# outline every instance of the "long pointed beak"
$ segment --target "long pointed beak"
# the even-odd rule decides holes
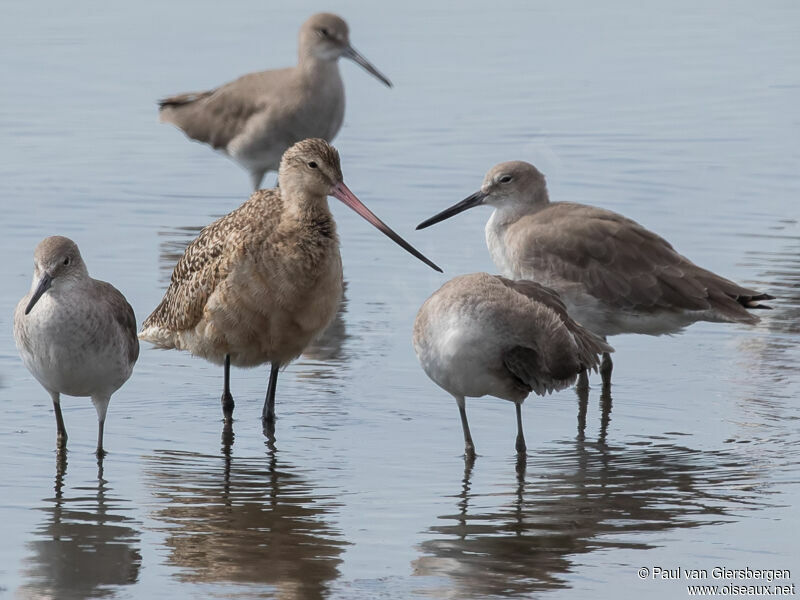
[[[423,255],[390,228],[365,206],[349,189],[343,182],[339,182],[331,188],[329,193],[349,207],[391,239],[411,254],[440,273],[444,271]]]
[[[347,47],[342,55],[354,61],[375,77],[384,83],[388,87],[392,87],[391,81],[376,68],[362,55],[351,46],[347,46]]]
[[[51,286],[53,278],[46,272],[42,276],[24,312],[25,315],[29,314],[32,308],[41,297]]]
[[[476,206],[483,204],[488,195],[480,190],[461,201],[419,224],[416,228],[418,230],[423,229]]]

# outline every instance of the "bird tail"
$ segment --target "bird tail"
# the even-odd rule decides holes
[[[775,299],[775,297],[765,293],[753,295],[741,295],[736,297],[736,301],[742,306],[747,309],[761,309],[772,310],[771,306],[765,304],[761,304],[761,301],[767,301]]]
[[[137,335],[140,340],[149,342],[158,348],[163,349],[173,349],[176,347],[175,342],[175,334],[170,331],[154,325],[144,327]]]
[[[190,92],[169,97],[158,100],[159,111],[163,111],[166,108],[183,106],[207,97],[213,93],[213,89],[212,91],[196,92]]]

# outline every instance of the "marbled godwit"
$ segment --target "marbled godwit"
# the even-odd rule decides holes
[[[278,169],[282,153],[296,142],[308,138],[322,138],[331,142],[340,129],[344,116],[345,96],[337,59],[344,57],[352,59],[390,88],[391,82],[350,45],[348,27],[345,21],[336,15],[321,12],[309,18],[300,28],[298,63],[295,67],[251,73],[210,91],[180,94],[160,101],[160,121],[171,123],[184,131],[188,137],[207,144],[231,157],[250,173],[254,190],[258,190],[265,172]]]
[[[262,414],[266,426],[274,423],[274,396],[279,369],[297,356],[333,320],[342,296],[342,268],[336,226],[328,207],[327,195],[336,197],[417,258],[438,271],[442,271],[371,213],[343,183],[338,152],[322,139],[310,139],[296,143],[283,155],[279,172],[281,188],[255,191],[242,206],[203,229],[197,238],[189,244],[175,268],[164,299],[144,323],[139,337],[163,348],[183,349],[224,366],[223,413],[227,422],[231,421],[234,405],[229,386],[230,365],[249,367],[271,362],[270,380]]]
[[[770,295],[746,288],[696,265],[680,254],[665,240],[634,221],[608,210],[575,203],[550,202],[544,176],[531,164],[519,160],[498,164],[486,174],[481,189],[460,202],[420,224],[417,229],[425,228],[475,206],[486,204],[495,208],[486,226],[486,241],[494,262],[504,275],[513,279],[531,279],[553,288],[559,293],[572,317],[594,333],[603,337],[625,333],[657,335],[676,332],[697,321],[756,323],[759,319],[747,310],[768,308],[759,301],[773,299]],[[605,355],[600,369],[604,383],[609,383],[613,365],[609,356]]]
[[[423,369],[434,382],[455,397],[459,408],[465,441],[465,454],[471,458],[475,452],[465,410],[465,397],[495,396],[515,403],[517,420],[516,450],[522,455],[526,450],[521,419],[521,404],[531,391],[541,395],[563,388],[574,382],[578,374],[599,364],[599,353],[614,351],[609,345],[570,318],[563,303],[555,292],[537,283],[524,280],[514,281],[482,272],[456,277],[445,284],[422,305],[414,324],[413,343]]]
[[[110,284],[90,277],[77,245],[67,237],[51,236],[39,243],[34,254],[34,276],[31,290],[17,305],[14,318],[14,334],[17,346],[25,366],[51,395],[57,422],[59,447],[65,446],[67,435],[60,406],[60,394],[75,396],[90,396],[98,414],[97,454],[102,457],[104,423],[111,395],[130,377],[139,352],[134,312],[122,294]]]

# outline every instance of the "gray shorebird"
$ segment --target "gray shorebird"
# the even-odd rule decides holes
[[[34,254],[34,276],[30,292],[18,303],[14,317],[14,336],[21,357],[26,367],[51,395],[56,416],[59,446],[64,448],[67,436],[60,405],[60,394],[91,397],[98,416],[97,454],[102,457],[104,424],[110,398],[129,378],[139,354],[135,315],[122,293],[108,283],[91,278],[76,244],[66,237],[51,236],[39,243]]]
[[[465,453],[468,458],[474,457],[475,451],[466,415],[465,398],[488,395],[515,402],[517,421],[516,451],[523,455],[526,450],[521,417],[521,404],[531,392],[542,395],[571,385],[581,371],[596,368],[600,361],[599,353],[614,351],[609,345],[571,319],[557,293],[535,282],[523,280],[516,281],[483,273],[458,276],[446,283],[423,304],[416,317],[413,334],[413,343],[420,362],[427,375],[439,386],[454,396],[459,408],[465,442]]]
[[[321,138],[331,142],[342,125],[345,107],[344,89],[338,66],[340,57],[350,58],[390,88],[391,82],[350,45],[347,22],[335,14],[320,13],[312,16],[302,25],[299,34],[298,64],[294,67],[250,73],[212,90],[180,94],[159,101],[160,120],[177,126],[189,137],[225,153],[249,172],[254,190],[258,189],[266,172],[278,169],[283,152],[296,142],[308,138]]]
[[[556,290],[574,319],[601,337],[627,333],[658,335],[676,332],[697,321],[757,323],[759,319],[748,310],[771,308],[760,303],[774,296],[743,287],[695,264],[680,254],[664,239],[629,218],[605,209],[570,202],[550,202],[544,176],[531,164],[520,161],[499,163],[486,174],[481,189],[460,202],[418,225],[417,229],[427,227],[475,206],[488,205],[495,209],[485,228],[487,244],[494,263],[507,278],[535,280]],[[606,354],[600,370],[605,384],[609,383],[613,364]]]
[[[230,391],[230,365],[249,367],[271,363],[270,379],[262,413],[265,429],[271,430],[274,422],[274,398],[279,369],[301,354],[304,349],[333,320],[342,297],[342,267],[336,227],[327,202],[327,195],[337,198],[417,258],[437,270],[441,270],[401,238],[365,207],[343,182],[338,152],[322,139],[309,139],[294,144],[283,156],[279,170],[280,188],[255,191],[242,206],[203,229],[195,240],[190,243],[175,268],[163,300],[143,324],[139,337],[161,348],[186,350],[224,367],[223,415],[229,423],[235,406]]]

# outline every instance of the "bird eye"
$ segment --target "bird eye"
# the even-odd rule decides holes
[[[318,31],[322,34],[323,37],[329,37],[329,30],[326,28],[322,28]]]
[[[317,162],[311,161],[307,163],[310,168],[314,169],[318,168]]]
[[[68,257],[66,257],[63,262],[64,265],[66,266],[70,264],[70,258]]]
[[[502,176],[499,180],[500,183],[507,183],[511,181],[512,179],[513,178],[509,175],[504,175],[506,176]]]

